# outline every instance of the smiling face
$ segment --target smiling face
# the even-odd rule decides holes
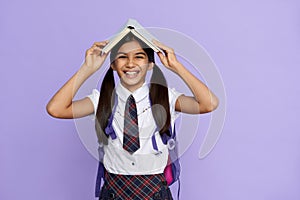
[[[121,81],[122,85],[132,92],[142,86],[145,81],[145,76],[146,78],[147,71],[153,68],[153,63],[149,63],[148,57],[146,53],[138,42],[134,40],[123,44],[119,49],[113,62],[111,66],[113,70],[117,71]]]

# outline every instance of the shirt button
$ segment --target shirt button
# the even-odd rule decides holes
[[[135,164],[133,161],[132,163],[131,163],[133,167]]]

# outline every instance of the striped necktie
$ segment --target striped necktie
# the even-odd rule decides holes
[[[132,154],[140,148],[139,135],[138,122],[136,105],[134,97],[131,95],[130,95],[127,100],[126,103],[124,117],[124,130],[123,147],[125,150]]]

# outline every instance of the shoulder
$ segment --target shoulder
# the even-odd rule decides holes
[[[183,93],[179,92],[174,88],[168,88],[169,101],[171,105],[172,104],[175,103],[178,97],[184,94]]]
[[[173,123],[175,119],[179,116],[179,112],[176,111],[176,104],[178,97],[179,97],[184,94],[180,92],[179,92],[174,88],[168,88],[169,102],[170,108],[170,112]]]
[[[91,101],[92,102],[94,107],[94,112],[97,108],[100,94],[101,93],[97,90],[99,89],[93,89],[91,94],[87,95],[87,96]]]

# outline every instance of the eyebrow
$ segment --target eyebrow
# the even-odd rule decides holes
[[[137,55],[141,54],[146,56],[146,53],[142,52],[138,52],[134,54]],[[118,52],[117,55],[121,54],[125,54],[126,55],[128,53],[122,52]]]

